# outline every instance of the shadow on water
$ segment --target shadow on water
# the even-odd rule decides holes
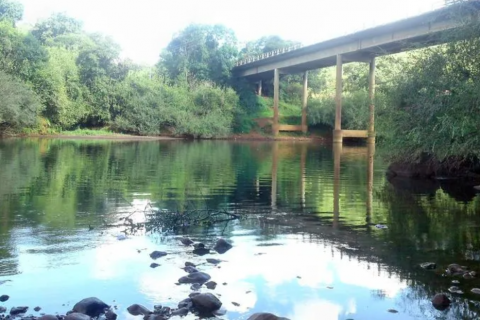
[[[187,259],[202,263],[204,258],[191,256],[191,251],[177,243],[171,235],[155,234],[133,236],[125,241],[118,241],[115,237],[119,230],[101,226],[118,223],[119,218],[131,215],[133,219],[144,220],[143,211],[148,204],[160,209],[181,211],[190,208],[216,208],[246,215],[241,221],[210,227],[192,227],[182,230],[196,240],[211,244],[220,234],[233,243],[235,247],[220,258],[226,260],[221,268],[202,266],[216,282],[229,284],[216,289],[228,310],[225,319],[245,319],[253,312],[268,311],[294,319],[318,319],[318,312],[326,319],[476,319],[480,310],[478,298],[470,293],[471,288],[480,286],[478,279],[460,280],[464,295],[451,295],[452,307],[445,312],[434,311],[429,300],[435,293],[446,292],[451,285],[452,278],[442,276],[442,271],[450,263],[458,263],[479,271],[480,251],[480,200],[473,188],[444,181],[387,180],[381,160],[374,157],[375,148],[355,147],[334,148],[301,142],[268,142],[98,141],[31,139],[0,140],[0,280],[13,280],[0,286],[11,297],[10,306],[40,304],[46,312],[65,312],[78,300],[94,294],[119,305],[120,319],[133,319],[124,310],[131,303],[174,305],[190,293],[189,288],[173,284],[184,273],[179,268]],[[155,270],[149,268],[149,251],[160,248],[171,253]],[[418,264],[427,261],[437,262],[438,270],[426,272]],[[387,225],[388,229],[378,229],[377,224]],[[389,313],[388,309],[396,309],[398,313]],[[46,292],[41,298],[36,292]]]

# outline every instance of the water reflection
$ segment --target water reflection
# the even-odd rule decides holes
[[[476,280],[461,283],[466,295],[453,297],[454,305],[447,313],[441,313],[431,308],[429,300],[434,293],[447,290],[451,279],[418,268],[419,263],[431,260],[442,266],[455,262],[477,268],[480,255],[480,200],[469,190],[464,198],[459,190],[440,181],[424,185],[419,182],[386,180],[382,163],[374,158],[375,148],[353,147],[334,148],[307,143],[271,142],[238,143],[222,142],[126,142],[58,140],[0,140],[0,280],[14,280],[2,285],[2,291],[12,296],[8,306],[40,304],[45,312],[67,311],[73,303],[87,296],[96,295],[108,302],[118,304],[122,319],[130,319],[124,309],[131,303],[174,305],[190,293],[188,286],[175,286],[176,280],[185,273],[179,268],[186,260],[202,263],[204,258],[194,256],[168,235],[134,236],[125,241],[116,240],[117,228],[101,228],[103,221],[112,224],[136,210],[140,220],[147,202],[164,209],[185,210],[191,207],[221,208],[248,214],[247,219],[209,229],[193,228],[186,230],[193,238],[210,244],[221,234],[236,246],[223,257],[221,268],[200,265],[219,285],[216,290],[229,312],[224,319],[245,319],[253,312],[268,311],[294,319],[318,319],[319,311],[324,319],[461,319],[475,319],[480,309],[476,297],[468,293],[471,288],[480,285]],[[155,249],[171,253],[157,269],[151,269],[148,253]],[[372,226],[379,223],[388,225],[388,230],[378,230]],[[387,309],[397,309],[399,314],[389,314]]]

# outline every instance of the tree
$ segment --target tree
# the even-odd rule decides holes
[[[178,34],[161,54],[161,59],[158,68],[160,69],[164,68],[170,79],[177,81],[184,81],[191,85],[198,81],[212,81],[223,86],[228,85],[230,78],[230,71],[234,64],[237,53],[236,45],[237,41],[233,31],[223,26],[219,25],[212,26],[206,25],[194,25],[189,26]]]
[[[34,36],[43,43],[46,43],[60,36],[70,34],[77,34],[81,32],[83,26],[82,22],[68,16],[64,13],[56,13],[47,19],[39,22],[35,25],[32,31],[33,36]]]
[[[18,2],[9,0],[0,0],[0,20],[6,20],[12,22],[12,24],[14,24],[20,20],[22,19],[23,15],[24,8],[22,4]]]

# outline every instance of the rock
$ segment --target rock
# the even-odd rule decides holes
[[[461,276],[465,279],[471,279],[474,277],[468,272],[466,272]]]
[[[216,265],[220,264],[222,261],[217,259],[214,259],[208,258],[205,260],[209,263]]]
[[[232,248],[232,245],[228,243],[228,242],[221,238],[219,239],[218,239],[213,249],[219,253],[222,254],[226,253],[226,252]]]
[[[5,307],[1,306],[0,307],[0,313],[5,313],[7,310]]]
[[[196,268],[196,265],[193,263],[189,262],[185,262],[185,267],[192,267]]]
[[[17,315],[26,313],[28,311],[28,307],[26,306],[22,306],[20,307],[13,307],[10,311],[10,315]]]
[[[436,264],[432,262],[427,262],[420,264],[421,268],[425,269],[430,270],[436,269]]]
[[[472,291],[471,292],[475,294],[480,294],[480,289],[478,288],[474,288],[470,290]]]
[[[447,268],[447,273],[451,275],[463,274],[465,271],[464,267],[461,266],[457,264],[450,264]]]
[[[451,280],[452,284],[460,284],[460,281],[456,280],[452,280],[452,282]]]
[[[393,314],[398,313],[398,311],[394,309],[388,309],[390,310],[386,310],[390,313],[395,313]]]
[[[210,250],[205,248],[198,248],[193,250],[193,254],[201,256],[205,255],[210,253]]]
[[[154,263],[153,263],[149,266],[152,268],[156,268],[160,266],[160,264]]]
[[[188,315],[189,311],[189,309],[187,308],[181,308],[176,310],[171,313],[172,316],[179,316],[183,317],[187,315]]]
[[[193,307],[202,314],[211,314],[215,311],[219,309],[223,305],[217,297],[210,293],[205,293],[203,294],[198,294],[191,298],[192,299]]]
[[[198,292],[193,292],[189,294],[189,298],[193,298],[195,296],[201,294]]]
[[[268,313],[257,313],[252,315],[246,320],[288,320],[290,319],[278,317],[272,314]]]
[[[190,288],[192,288],[190,289],[196,291],[199,290],[202,286],[202,285],[198,283],[194,283]]]
[[[38,306],[34,308],[35,313],[36,312],[39,312],[41,309],[42,308]]]
[[[133,304],[127,308],[127,310],[131,315],[136,316],[140,315],[147,316],[153,313],[150,310],[143,306],[138,304]]]
[[[110,311],[109,309],[105,315],[105,318],[108,320],[116,320],[118,316],[117,315],[114,311],[110,309]]]
[[[203,272],[196,272],[180,278],[178,281],[180,283],[191,283],[189,284],[197,283],[202,284],[210,280],[211,276]]]
[[[162,257],[166,256],[168,254],[165,252],[157,251],[153,251],[150,255],[151,258],[155,260]]]
[[[5,301],[9,300],[10,297],[7,295],[1,295],[0,298],[0,302],[7,302]]]
[[[474,186],[474,189],[478,191],[480,191],[480,185],[476,186]]]
[[[448,290],[449,292],[459,294],[463,294],[463,292],[459,287],[455,286],[451,286]]]
[[[147,316],[146,316],[142,319],[147,320],[167,320],[168,318],[169,317],[164,315],[158,314],[152,314]]]
[[[185,271],[190,274],[190,273],[194,273],[199,272],[195,267],[188,266],[184,268],[184,272]]]
[[[73,312],[78,313],[82,313],[87,315],[91,317],[97,317],[105,312],[105,310],[110,308],[110,306],[106,304],[102,301],[99,299],[94,297],[90,297],[82,300],[74,305],[73,310]]]
[[[206,283],[205,286],[209,289],[214,290],[216,288],[217,284],[217,283],[213,281],[210,281]]]
[[[40,317],[36,320],[58,320],[58,318],[56,316],[52,315],[44,315]]]
[[[162,307],[159,313],[160,314],[165,316],[169,316],[171,312],[171,308],[167,307]]]
[[[193,244],[194,243],[190,238],[186,237],[183,237],[179,239],[182,244],[186,246],[189,246]]]
[[[188,309],[192,308],[193,304],[192,299],[190,298],[186,298],[188,299],[185,299],[180,302],[179,301],[178,308],[180,309],[184,308]]]
[[[241,306],[240,305],[240,304],[236,302],[232,302],[233,305],[237,307]]]
[[[447,295],[443,294],[436,294],[432,300],[431,302],[435,309],[443,311],[443,310],[447,309],[450,305],[450,300]]]
[[[64,319],[65,320],[90,320],[93,319],[89,316],[85,314],[81,313],[75,313],[75,312],[67,315]]]
[[[194,249],[200,249],[205,248],[205,244],[201,243],[197,243],[193,245]]]

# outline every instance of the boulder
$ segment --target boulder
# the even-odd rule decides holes
[[[188,315],[189,311],[189,309],[187,308],[181,308],[176,310],[171,313],[172,316],[179,316],[183,317],[187,315]]]
[[[20,307],[13,307],[10,311],[10,315],[17,315],[26,313],[28,311],[28,307],[26,306],[22,306]]]
[[[42,308],[38,306],[34,308],[35,313],[36,312],[39,312],[41,309]]]
[[[136,316],[140,315],[147,316],[153,313],[152,311],[141,305],[137,304],[133,304],[127,308],[127,310],[131,315]]]
[[[93,319],[91,317],[87,315],[82,313],[78,313],[74,312],[67,315],[64,319],[65,320],[89,320]]]
[[[435,309],[443,311],[449,307],[451,302],[447,295],[442,293],[443,294],[436,294],[432,300],[432,304]]]
[[[462,274],[466,271],[464,267],[457,264],[450,264],[447,268],[447,273],[454,275],[461,274]]]
[[[201,243],[197,243],[193,245],[194,249],[200,249],[205,248],[205,244]]]
[[[480,296],[480,289],[478,288],[473,288],[472,287],[471,292],[475,294],[479,294]]]
[[[183,237],[179,239],[182,244],[186,246],[189,246],[193,244],[194,243],[190,238],[186,237]]]
[[[5,301],[9,300],[10,297],[7,295],[1,295],[0,298],[0,302],[7,302]]]
[[[210,293],[203,293],[205,294],[200,294],[196,295],[191,298],[192,300],[193,306],[196,310],[202,314],[211,314],[222,306],[222,304],[218,298],[212,294]]]
[[[1,306],[0,307],[0,313],[5,313],[7,310],[5,307]]]
[[[87,315],[91,317],[97,317],[105,312],[105,310],[110,308],[110,306],[104,303],[104,302],[99,299],[94,297],[90,297],[82,300],[74,305],[73,310],[74,313],[81,313]]]
[[[166,252],[158,251],[153,251],[150,255],[151,258],[155,260],[162,257],[166,256],[167,254]]]
[[[189,288],[194,291],[198,291],[202,286],[202,285],[198,283],[195,283]]]
[[[207,274],[203,272],[196,272],[180,278],[178,281],[180,283],[187,283],[191,284],[196,283],[203,284],[208,281],[209,281],[211,277]]]
[[[199,272],[195,267],[187,266],[184,268],[184,272],[185,271],[190,274],[193,273]]]
[[[196,265],[193,263],[189,262],[185,262],[185,267],[194,267],[195,269]]]
[[[217,252],[221,254],[223,254],[225,253],[232,248],[232,245],[228,243],[228,242],[221,238],[219,239],[218,239],[213,249]]]
[[[193,250],[193,254],[201,256],[203,256],[210,253],[210,250],[206,248],[197,248]]]
[[[289,320],[289,319],[281,317],[278,317],[272,314],[268,313],[256,313],[252,315],[246,320]]]
[[[436,269],[436,263],[430,262],[427,262],[420,264],[421,268],[429,270],[433,270]]]
[[[36,319],[39,320],[58,320],[58,318],[56,316],[52,315],[44,315]]]

